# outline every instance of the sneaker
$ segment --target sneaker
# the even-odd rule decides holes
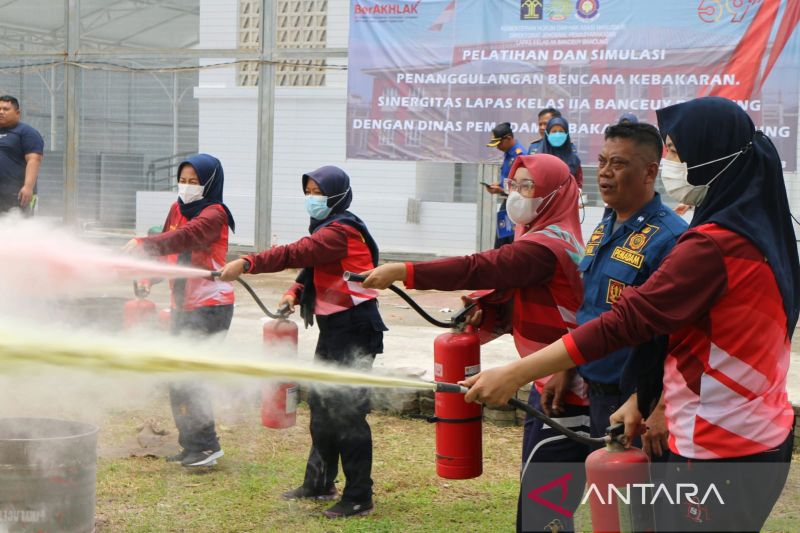
[[[323,513],[326,518],[342,518],[367,515],[375,509],[371,499],[366,502],[358,503],[352,502],[340,501]]]
[[[224,451],[220,449],[218,450],[207,450],[200,452],[190,452],[185,456],[181,462],[182,466],[188,467],[205,466],[212,466],[216,465],[216,460],[224,455]]]
[[[165,457],[166,462],[180,462],[189,454],[188,450],[184,449],[180,449],[182,450],[176,454]]]
[[[306,499],[312,499],[322,501],[335,500],[338,495],[337,487],[333,486],[327,492],[320,494],[313,493],[310,489],[305,488],[303,485],[298,488],[282,493],[282,498],[287,500]]]

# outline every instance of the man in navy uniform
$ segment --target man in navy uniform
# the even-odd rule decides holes
[[[516,157],[520,155],[525,155],[525,148],[515,140],[510,123],[504,122],[492,129],[492,137],[486,146],[496,148],[504,153],[503,163],[501,167],[499,181],[485,187],[488,193],[499,194],[503,197],[507,196],[504,190],[505,182]],[[505,198],[498,209],[497,218],[497,232],[494,247],[498,248],[503,245],[512,242],[514,233],[513,224],[507,216]]]
[[[657,129],[648,123],[612,125],[606,129],[604,145],[598,157],[598,183],[601,196],[608,207],[600,223],[588,238],[584,258],[579,266],[584,282],[584,300],[576,315],[578,324],[586,323],[610,309],[625,287],[642,285],[658,267],[687,227],[687,223],[661,202],[660,196],[654,189],[662,153],[662,141]],[[621,381],[623,367],[634,348],[628,347],[617,351],[604,359],[580,366],[576,369],[588,384],[592,436],[602,436],[609,424],[609,416],[628,399],[633,390],[622,390]],[[666,451],[667,434],[663,414],[663,405],[659,405],[648,420],[649,431],[643,436],[644,449],[657,457]],[[550,403],[547,410],[561,410],[560,381],[569,377],[563,372],[543,394],[542,404]]]

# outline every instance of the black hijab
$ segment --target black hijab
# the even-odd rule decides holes
[[[335,222],[351,226],[360,232],[371,253],[373,264],[378,265],[379,250],[365,223],[358,217],[347,210],[352,201],[353,195],[349,177],[342,169],[334,166],[325,166],[302,175],[302,187],[304,194],[309,178],[316,182],[323,195],[328,197],[327,205],[333,209],[326,219],[320,220],[310,217],[309,232],[311,234]],[[300,272],[295,280],[304,286],[300,300],[300,313],[307,327],[313,324],[313,317],[315,306],[316,292],[313,280],[313,268],[307,267]]]
[[[178,168],[178,176],[185,165],[190,165],[194,168],[200,183],[204,188],[203,198],[186,204],[179,198],[178,202],[181,214],[189,220],[196,216],[204,209],[210,205],[219,204],[225,210],[231,231],[235,231],[235,223],[231,212],[223,202],[223,196],[224,174],[222,166],[218,159],[210,155],[201,153],[191,156],[181,163]]]
[[[575,176],[579,167],[581,166],[581,162],[576,152],[576,149],[572,142],[569,133],[569,125],[566,119],[562,117],[553,117],[547,123],[540,153],[550,154],[555,156],[562,160],[569,167],[571,175]],[[567,135],[565,142],[560,147],[556,147],[550,144],[547,134],[551,132],[552,128],[557,125],[562,126]]]
[[[722,97],[705,97],[657,110],[659,130],[665,139],[668,134],[677,149],[679,157],[689,167],[711,161],[745,150],[711,185],[704,200],[696,208],[689,228],[708,223],[715,223],[745,237],[759,249],[767,259],[781,293],[787,318],[788,336],[792,337],[800,309],[800,267],[780,158],[772,142],[760,131],[756,131],[752,119],[735,103]],[[692,185],[705,185],[731,162],[731,158],[689,170],[688,179]]]

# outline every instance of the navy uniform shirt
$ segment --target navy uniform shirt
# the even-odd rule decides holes
[[[623,223],[612,233],[616,217],[614,211],[609,209],[601,222],[590,236],[586,246],[584,258],[579,265],[584,284],[584,300],[577,314],[577,321],[579,325],[592,320],[609,309],[619,296],[623,288],[629,285],[637,286],[643,284],[658,267],[688,226],[686,222],[661,202],[660,196],[657,192],[654,198],[635,214]],[[580,366],[577,371],[587,380],[605,384],[619,385],[624,362],[634,348],[628,347],[614,352],[603,359]]]
[[[511,148],[505,152],[502,166],[500,170],[499,183],[500,187],[504,187],[506,179],[509,179],[509,173],[517,156],[526,154],[524,148],[518,141]],[[499,239],[506,239],[514,235],[514,227],[513,223],[507,215],[505,198],[499,208],[497,214],[497,219],[496,234]]]
[[[517,156],[526,154],[523,146],[518,142],[516,142],[510,149],[505,152],[502,166],[500,170],[499,185],[503,187],[513,164]]]
[[[539,153],[541,153],[542,147],[544,140],[543,138],[540,139],[532,142],[529,147],[528,154],[529,155],[533,155]]]
[[[0,194],[16,198],[19,191],[24,186],[25,171],[27,164],[25,156],[32,153],[43,154],[44,142],[39,132],[29,125],[20,122],[10,128],[0,128]]]

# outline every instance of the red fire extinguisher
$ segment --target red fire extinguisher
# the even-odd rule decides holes
[[[261,419],[264,427],[279,429],[290,427],[296,425],[296,413],[298,398],[298,386],[294,383],[273,382],[265,385],[262,390]],[[286,318],[288,314],[288,307],[278,311],[278,318],[266,321],[263,326],[263,340],[266,348],[270,353],[277,349],[296,356],[298,340],[298,328],[296,324]]]
[[[592,526],[594,533],[605,532],[634,531],[639,532],[655,531],[652,506],[648,505],[647,497],[642,495],[641,486],[650,483],[649,459],[643,451],[635,447],[627,448],[618,440],[624,429],[623,424],[617,424],[607,429],[609,439],[605,447],[597,450],[590,454],[585,462],[588,496],[590,503]]]
[[[464,401],[464,395],[445,392],[435,392],[435,411],[433,420],[436,424],[436,471],[439,476],[448,479],[468,479],[480,476],[482,472],[482,406],[477,403],[468,403]],[[434,343],[434,373],[436,382],[456,383],[480,372],[480,342],[477,334],[468,326],[464,331],[458,330],[438,335]]]
[[[146,298],[150,291],[148,283],[134,281],[133,283],[135,298],[126,302],[123,311],[123,327],[126,329],[153,324],[156,314],[156,304]]]

